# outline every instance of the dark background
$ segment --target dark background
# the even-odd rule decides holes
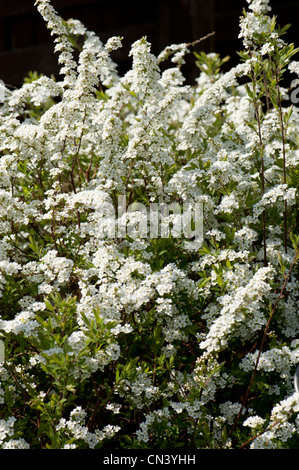
[[[79,19],[89,29],[95,31],[104,42],[113,35],[120,35],[124,37],[123,48],[115,52],[113,57],[119,65],[118,69],[121,74],[130,68],[131,64],[128,54],[131,43],[145,35],[151,43],[153,53],[157,54],[166,46],[174,43],[191,42],[215,30],[214,36],[196,46],[194,50],[212,51],[231,56],[228,67],[236,64],[239,60],[236,51],[242,50],[242,41],[238,39],[239,29],[239,18],[247,4],[246,0],[52,0],[52,4],[61,16],[66,19],[71,18]],[[0,78],[8,85],[17,87],[21,85],[24,77],[30,70],[49,75],[58,73],[57,55],[53,51],[53,40],[34,4],[35,0],[0,0]],[[288,42],[293,42],[299,47],[299,0],[272,0],[272,13],[278,16],[279,25],[292,24],[287,36]],[[193,82],[198,73],[194,63],[194,58],[191,54],[183,70],[189,84]]]

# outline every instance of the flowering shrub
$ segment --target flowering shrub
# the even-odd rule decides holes
[[[109,54],[121,46],[121,38],[113,37],[105,44],[77,20],[62,20],[47,0],[37,0],[37,7],[55,38],[55,47],[61,66],[61,80],[33,74],[18,91],[5,88],[0,113],[0,212],[1,216],[0,267],[1,310],[0,329],[6,352],[0,368],[0,445],[4,448],[206,448],[299,448],[299,395],[294,391],[293,378],[299,360],[298,253],[299,109],[288,101],[288,91],[282,83],[286,73],[299,74],[299,63],[292,59],[297,50],[282,39],[285,32],[269,14],[268,0],[247,0],[250,8],[241,19],[241,35],[244,45],[240,64],[225,73],[221,72],[224,61],[216,54],[195,53],[200,73],[195,86],[185,86],[182,68],[189,44],[172,45],[155,58],[145,37],[131,45],[132,68],[121,78]],[[200,247],[170,233],[164,237],[133,236],[125,230],[115,236],[114,226],[121,223],[136,227],[142,216],[137,204],[196,204],[203,204],[203,242]],[[111,208],[117,212],[120,195],[134,208],[116,219]],[[159,69],[162,62],[169,64],[163,72]]]

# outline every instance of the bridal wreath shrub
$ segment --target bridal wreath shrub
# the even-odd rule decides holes
[[[192,51],[192,44],[171,45],[155,58],[145,37],[131,45],[132,68],[121,77],[109,53],[120,47],[122,38],[113,37],[105,44],[77,20],[62,20],[47,0],[37,0],[36,5],[52,34],[61,67],[60,80],[32,74],[20,89],[1,88],[3,97],[0,109],[0,231],[0,284],[1,294],[0,441],[2,448],[83,448],[130,449],[299,448],[299,397],[293,381],[299,358],[299,290],[298,251],[299,113],[296,89],[285,88],[299,76],[299,62],[294,61],[295,47],[285,41],[286,28],[279,28],[266,0],[248,0],[248,10],[240,20],[240,36],[244,45],[239,64],[224,74],[222,64],[228,60],[216,54],[193,53],[200,72],[195,86],[186,86],[182,72],[185,54]]]

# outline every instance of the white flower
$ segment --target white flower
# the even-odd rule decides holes
[[[121,37],[115,36],[110,38],[109,38],[106,44],[105,43],[105,47],[110,53],[110,51],[115,50],[123,46],[121,42],[123,38]]]
[[[271,8],[269,4],[270,0],[247,0],[247,2],[249,5],[249,7],[247,7],[255,13],[260,15],[261,14],[271,11]]]
[[[270,53],[274,50],[274,46],[270,43],[267,43],[263,45],[260,51],[261,55],[265,55]]]
[[[262,418],[258,416],[251,416],[245,420],[243,424],[243,426],[247,426],[252,428],[256,428],[261,426],[265,423],[265,419]]]

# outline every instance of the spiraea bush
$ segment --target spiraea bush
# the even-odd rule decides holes
[[[105,44],[77,20],[62,20],[48,0],[35,2],[53,36],[61,69],[59,78],[31,75],[18,90],[5,89],[0,111],[0,234],[0,333],[6,351],[0,367],[0,441],[2,448],[125,448],[138,449],[299,448],[299,396],[292,383],[299,359],[299,280],[298,261],[299,109],[291,100],[287,81],[299,75],[299,63],[295,61],[296,48],[286,42],[286,28],[279,27],[266,0],[248,0],[248,10],[240,20],[240,36],[244,44],[239,64],[224,74],[222,65],[227,59],[215,54],[194,53],[200,74],[194,86],[186,85],[183,74],[184,56],[193,50],[189,44],[172,45],[155,57],[145,36],[131,45],[132,68],[121,77],[110,53],[121,46],[122,38],[113,37]],[[137,208],[163,204],[203,206],[203,241],[199,246],[170,231],[166,237],[122,231],[115,236],[115,226],[121,222],[135,228],[146,214]],[[134,209],[115,218],[120,196]],[[170,225],[180,213],[169,215]]]

